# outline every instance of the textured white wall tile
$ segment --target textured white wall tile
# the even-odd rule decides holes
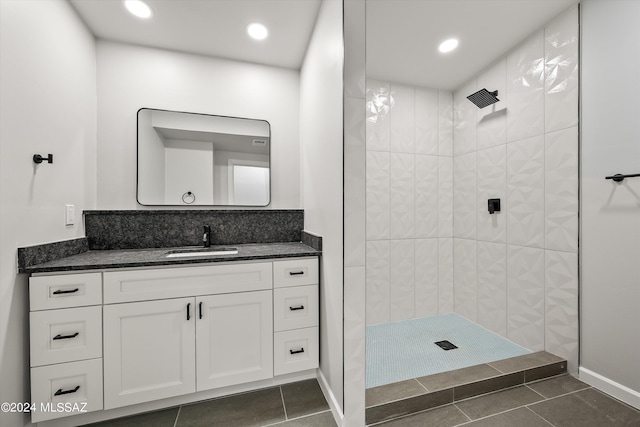
[[[472,321],[477,321],[477,240],[455,239],[454,237],[454,311]]]
[[[365,86],[367,86],[366,95],[366,150],[389,151],[390,141],[390,137],[389,116],[392,102],[389,84],[384,82],[368,79]]]
[[[544,349],[545,339],[544,341],[545,325],[544,319],[545,313],[545,299],[544,295],[545,287],[545,258],[543,249],[531,248],[507,245],[507,337],[514,342],[532,351],[540,351]]]
[[[507,209],[506,186],[506,145],[502,145],[491,148],[478,151],[477,156],[478,195],[477,222],[477,240],[506,243],[506,215]],[[491,214],[488,211],[488,199],[499,198],[501,201],[501,211]]]
[[[438,190],[439,194],[438,199],[438,237],[453,237],[453,157],[448,157],[438,156]]]
[[[477,112],[478,108],[471,102],[466,97],[477,91],[476,80],[474,79],[455,92],[453,97],[454,113],[454,134],[453,138],[454,142],[454,155],[459,155],[475,151],[477,148]]]
[[[390,184],[389,153],[385,152],[367,151],[366,156],[366,236],[367,240],[381,239],[389,239],[389,221],[390,201],[389,189]]]
[[[419,155],[415,155],[415,231],[414,236],[418,238],[438,237],[438,215],[439,207],[438,198],[439,194],[438,173],[439,160],[438,156]]]
[[[502,336],[507,337],[507,300],[506,275],[507,267],[506,244],[500,243],[492,243],[479,241],[477,248],[477,269],[478,297],[478,323],[484,327]]]
[[[344,395],[346,412],[348,411],[350,419],[359,419],[364,422],[365,393],[366,347],[365,294],[365,267],[348,267],[344,269],[344,363],[345,391]]]
[[[368,241],[366,247],[366,320],[367,324],[376,324],[389,322],[390,274],[390,248],[388,240],[381,240],[377,241]]]
[[[390,321],[403,320],[413,318],[415,307],[414,301],[415,297],[414,275],[415,263],[415,245],[413,239],[405,239],[401,240],[389,240],[390,256],[390,299]]]
[[[413,87],[403,85],[391,84],[390,86],[392,98],[394,102],[390,112],[390,151],[402,153],[414,153],[415,149],[415,99]]]
[[[513,245],[530,246],[544,248],[544,137],[541,135],[509,144],[507,146],[507,242]]]
[[[476,152],[466,154],[454,157],[454,237],[475,239],[477,226],[477,184],[476,180],[477,158]]]
[[[421,154],[438,155],[438,132],[439,120],[438,91],[421,88],[415,88],[415,153]]]
[[[390,226],[390,238],[394,239],[403,238],[413,238],[414,230],[415,200],[415,163],[413,154],[401,154],[391,152],[390,157],[390,212],[389,216]]]
[[[439,248],[438,253],[438,313],[441,314],[452,313],[454,309],[453,278],[453,238],[438,238],[438,244]]]
[[[546,288],[545,321],[545,350],[567,359],[570,372],[577,372],[578,364],[579,336],[578,313],[578,254],[552,251],[546,250],[545,255]]]
[[[365,101],[355,98],[345,98],[345,143],[344,154],[345,158],[344,175],[344,248],[345,266],[365,266],[365,232],[366,204],[365,200],[366,188],[366,178],[365,159],[366,159],[364,130],[365,124],[363,107]]]
[[[537,135],[542,134],[544,129],[544,34],[541,29],[507,56],[507,142],[517,141]]]
[[[424,317],[438,314],[438,268],[439,258],[438,254],[439,250],[438,243],[438,239],[415,239],[415,317]]]
[[[439,112],[438,135],[438,154],[441,156],[453,156],[453,93],[446,91],[438,91],[438,108]]]
[[[477,144],[478,150],[506,143],[506,116],[507,112],[506,67],[506,57],[497,62],[484,72],[477,77],[477,89],[485,88],[491,92],[498,89],[498,98],[500,101],[487,107],[477,110]]]
[[[545,131],[549,132],[578,125],[579,65],[579,20],[577,7],[574,7],[561,15],[545,27]]]
[[[578,216],[579,202],[578,195],[579,191],[578,174],[578,127],[573,127],[563,130],[546,134],[545,141],[545,248],[571,252],[578,252]]]

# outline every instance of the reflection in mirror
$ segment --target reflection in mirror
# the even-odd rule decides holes
[[[142,108],[138,111],[137,128],[137,174],[137,201],[143,205],[212,205],[267,206],[270,200],[270,126],[267,121]]]

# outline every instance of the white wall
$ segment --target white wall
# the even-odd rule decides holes
[[[359,426],[365,425],[366,341],[366,166],[365,116],[366,76],[366,0],[345,0],[343,4],[344,40],[344,114],[343,118],[344,136],[344,277],[344,414],[342,427]]]
[[[152,126],[152,115],[150,111],[145,111],[138,114],[138,120],[140,124],[140,131],[138,137],[149,142],[145,144],[141,144],[138,148],[138,156],[147,160],[143,163],[143,168],[138,179],[138,188],[137,197],[140,202],[144,204],[150,204],[151,201],[161,201],[165,199],[165,143],[162,136]],[[141,176],[145,178],[140,179]]]
[[[305,229],[323,236],[323,249],[320,291],[320,321],[321,341],[320,368],[341,411],[343,399],[343,204],[343,80],[342,2],[338,0],[323,0],[315,28],[301,69],[300,104],[300,127],[303,206],[305,210]]]
[[[94,209],[96,189],[95,167],[96,163],[96,73],[94,39],[65,0],[3,1],[0,7],[0,164],[0,345],[0,402],[29,402],[28,303],[26,276],[16,274],[16,255],[18,247],[79,237],[83,235],[80,212],[84,209]],[[28,416],[0,412],[0,426],[20,426],[28,424]],[[75,204],[77,222],[75,226],[64,226],[64,204]],[[54,163],[35,165],[31,157],[35,154],[54,154]]]
[[[376,324],[453,312],[453,93],[367,79],[366,172],[366,324]]]
[[[164,187],[165,191],[164,202],[173,205],[183,205],[182,196],[190,191],[195,195],[197,204],[212,204],[214,191],[213,187],[214,179],[214,153],[213,144],[207,141],[167,139],[165,143],[165,166]]]
[[[640,270],[638,264],[640,257],[640,178],[630,178],[619,184],[603,178],[618,173],[631,174],[640,173],[640,127],[635,96],[640,90],[640,82],[636,76],[640,67],[640,1],[622,1],[584,0],[582,6],[582,78],[581,99],[582,111],[581,134],[582,143],[581,162],[581,361],[580,378],[633,405],[640,408],[640,335],[637,328],[640,323]]]
[[[98,209],[143,209],[136,202],[136,112],[142,107],[268,120],[271,126],[271,151],[272,191],[270,209],[297,209],[301,207],[299,181],[290,177],[298,177],[300,173],[299,148],[299,72],[292,70],[129,45],[103,41],[97,42],[98,89]]]
[[[578,354],[578,84],[578,8],[574,7],[548,24],[454,93],[455,126],[454,133],[454,311],[531,350],[546,350],[568,359],[570,371],[577,372]],[[465,97],[483,88],[499,91],[500,102],[480,110]],[[488,198],[501,198],[501,212],[489,215],[487,205]]]

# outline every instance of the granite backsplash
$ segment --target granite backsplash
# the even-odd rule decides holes
[[[322,237],[304,231],[304,210],[117,210],[103,211],[105,210],[84,211],[85,233],[86,237],[63,241],[18,248],[18,272],[24,272],[29,267],[96,250],[167,248],[202,245],[204,225],[210,225],[212,233],[211,245],[229,245],[301,242],[318,251],[322,251]]]
[[[22,248],[18,248],[18,269],[21,271],[28,266],[42,264],[58,259],[89,251],[88,239],[84,237],[75,239],[26,247]]]
[[[212,230],[211,245],[259,243],[298,242],[302,240],[301,232],[304,227],[304,210],[116,210],[102,211],[84,211],[85,233],[87,237],[89,249],[96,250],[157,248],[202,245],[203,225],[210,225]]]

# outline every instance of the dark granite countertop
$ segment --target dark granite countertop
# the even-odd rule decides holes
[[[82,253],[27,267],[21,272],[28,273],[38,273],[121,268],[167,266],[237,261],[299,257],[321,255],[321,252],[305,244],[297,242],[290,242],[286,243],[277,243],[226,245],[238,248],[238,253],[234,255],[222,255],[166,258],[167,254],[172,251],[182,249],[191,249],[195,247],[183,248],[165,248],[114,250],[90,250]]]

